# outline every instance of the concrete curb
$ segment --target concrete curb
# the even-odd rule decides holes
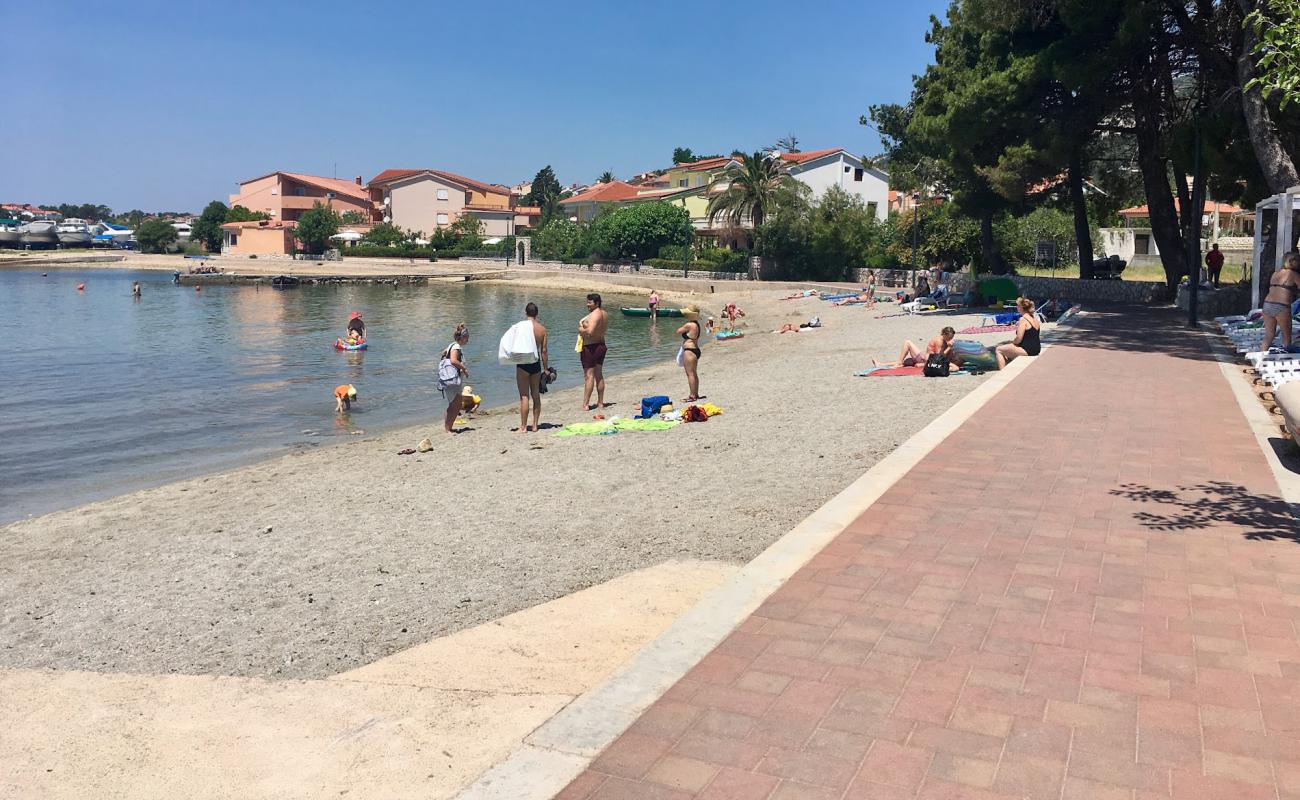
[[[492,767],[458,796],[464,800],[544,800],[558,793],[662,695],[726,637],[791,576],[833,540],[919,462],[1037,359],[1024,357],[993,374],[740,570],[733,578],[709,594],[602,684],[575,700],[535,730],[510,756]],[[1044,340],[1055,342],[1065,334],[1060,327]]]

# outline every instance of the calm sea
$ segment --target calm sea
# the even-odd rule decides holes
[[[38,269],[0,269],[0,299],[8,324],[0,405],[0,523],[238,464],[304,443],[336,441],[354,430],[372,431],[426,421],[432,434],[446,405],[436,389],[436,363],[457,322],[467,322],[472,336],[466,351],[473,385],[485,408],[515,401],[514,369],[496,364],[497,341],[532,299],[552,333],[552,357],[561,389],[577,385],[582,374],[573,345],[578,319],[585,313],[584,294],[464,283],[417,286],[308,286],[286,290],[240,286],[205,286],[201,292],[172,284],[167,273],[100,270],[42,272]],[[611,296],[608,371],[624,371],[676,356],[675,322],[625,318],[618,313],[619,298]],[[346,354],[331,348],[352,309],[364,313],[371,349]],[[357,385],[361,400],[346,419],[335,416],[331,391],[342,382]],[[134,300],[129,289],[136,279],[142,284],[143,298]]]

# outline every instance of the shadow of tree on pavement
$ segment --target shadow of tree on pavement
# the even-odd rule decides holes
[[[1229,525],[1242,529],[1242,535],[1249,540],[1284,540],[1300,543],[1300,519],[1295,514],[1290,504],[1277,497],[1252,493],[1244,487],[1230,483],[1213,481],[1191,486],[1179,486],[1173,490],[1152,488],[1136,484],[1126,484],[1110,493],[1140,503],[1147,503],[1165,507],[1165,512],[1143,511],[1134,514],[1134,519],[1150,530],[1173,532],[1207,528],[1218,525]]]

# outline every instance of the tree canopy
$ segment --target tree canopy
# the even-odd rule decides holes
[[[801,185],[789,174],[786,162],[760,151],[741,157],[739,170],[721,173],[714,182],[716,186],[726,188],[708,200],[707,212],[710,222],[721,218],[733,227],[741,227],[747,218],[755,228],[761,226],[767,213],[774,210],[783,197],[790,197],[797,194]]]
[[[222,244],[222,232],[221,225],[226,222],[229,210],[225,204],[219,201],[212,201],[204,209],[197,220],[193,223],[191,231],[191,240],[201,242],[209,253],[220,252]]]
[[[657,256],[661,247],[668,245],[687,245],[693,236],[689,213],[681,206],[663,202],[645,202],[622,207],[596,217],[590,225],[591,250],[598,255],[615,258],[651,258]]]
[[[306,210],[295,223],[294,235],[300,243],[304,252],[312,255],[324,253],[330,244],[330,238],[339,231],[341,221],[337,212],[316,201],[311,209]]]
[[[168,221],[161,219],[154,219],[143,222],[136,229],[134,235],[143,252],[150,253],[166,253],[169,247],[178,240],[179,235],[175,227]]]

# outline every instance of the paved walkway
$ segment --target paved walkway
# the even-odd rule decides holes
[[[1300,800],[1300,535],[1215,360],[1172,314],[1138,311],[1087,318],[1067,343],[1052,348],[920,463],[679,682],[560,795],[567,800],[723,798],[946,798]]]

